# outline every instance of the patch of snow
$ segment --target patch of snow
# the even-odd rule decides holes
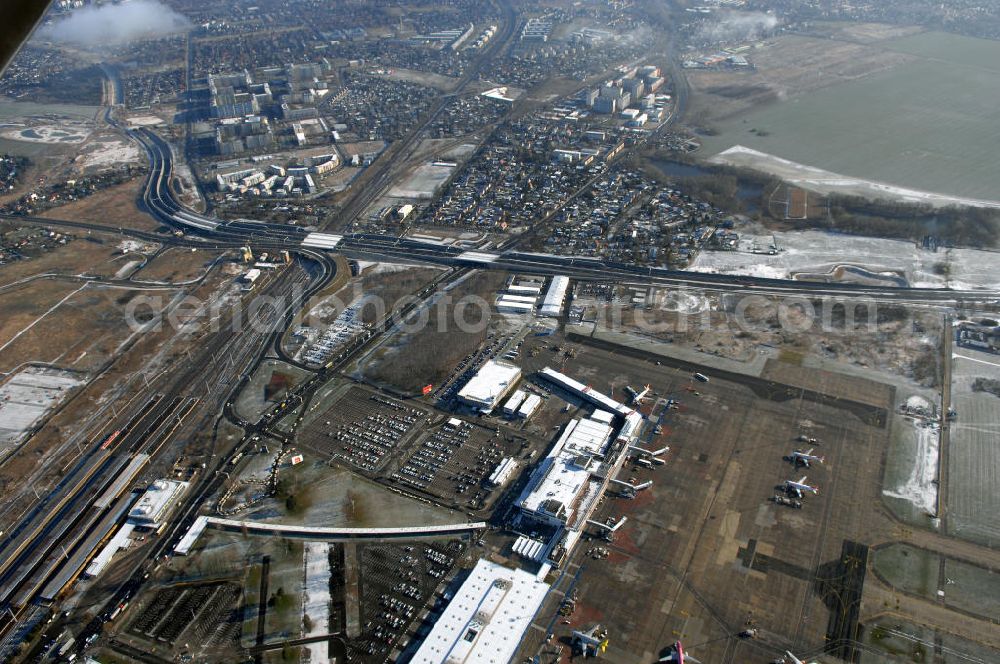
[[[914,423],[917,444],[912,461],[913,465],[909,475],[903,483],[891,489],[883,489],[884,496],[906,500],[921,510],[932,515],[937,515],[937,506],[938,486],[936,482],[939,462],[939,425],[931,423],[918,422]]]
[[[142,241],[126,239],[121,241],[118,245],[118,249],[124,254],[133,252],[142,253],[146,246]]]
[[[303,614],[303,637],[307,638],[328,634],[329,613],[331,600],[330,591],[330,583],[331,571],[329,563],[329,542],[307,542],[304,547],[304,581],[302,606]],[[319,641],[308,645],[309,661],[316,664],[329,664],[328,641]],[[305,616],[309,616],[311,624],[310,630],[306,630],[304,624]]]
[[[822,193],[859,193],[874,198],[889,198],[906,202],[946,206],[962,205],[976,207],[1000,208],[1000,201],[969,198],[911,189],[858,178],[853,178],[785,159],[740,145],[736,145],[712,157],[709,162],[748,167],[777,175],[791,184]]]
[[[368,274],[391,273],[406,271],[415,268],[414,265],[395,263],[357,260],[359,273],[363,273],[367,270]]]
[[[140,260],[134,260],[128,262],[124,265],[116,272],[115,277],[117,279],[123,279],[133,271],[136,267],[143,262]]]

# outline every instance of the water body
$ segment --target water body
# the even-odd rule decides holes
[[[785,159],[848,176],[938,193],[991,200],[1000,199],[995,165],[1000,151],[1000,42],[936,33],[924,33],[882,43],[882,48],[913,55],[918,59],[885,72],[773,103],[717,124],[718,135],[704,138],[704,156],[709,157],[738,144]]]
[[[717,175],[716,171],[707,167],[663,159],[652,160],[653,165],[660,171],[671,178],[689,178],[712,177]],[[736,197],[741,202],[746,213],[751,214],[759,210],[759,204],[762,194],[762,187],[740,181],[737,187]]]

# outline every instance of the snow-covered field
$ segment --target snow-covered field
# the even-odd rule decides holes
[[[329,632],[330,588],[329,542],[307,542],[304,547],[304,564],[305,570],[302,608],[304,624],[306,615],[310,618],[311,625],[308,631],[303,625],[303,638],[325,635]],[[315,664],[329,664],[328,641],[318,641],[308,645],[309,661]]]
[[[742,235],[739,251],[702,251],[689,268],[694,271],[776,278],[790,278],[799,273],[827,273],[841,265],[857,266],[874,273],[891,273],[903,275],[911,287],[970,289],[1000,289],[1000,255],[994,252],[971,249],[940,249],[936,252],[922,250],[914,242],[838,234],[819,231],[774,233],[781,249],[777,254],[751,253],[753,243],[766,252],[773,240],[771,235],[752,236]],[[947,265],[947,277],[939,274],[942,270],[939,264]]]
[[[81,155],[84,167],[104,168],[118,165],[129,162],[138,162],[142,156],[138,145],[125,141],[108,141],[106,142],[93,142]]]
[[[909,474],[899,484],[885,488],[882,493],[889,497],[906,500],[925,513],[936,515],[937,511],[940,428],[937,423],[908,418],[915,438],[912,462]],[[910,407],[921,406],[929,411],[932,405],[921,397],[912,397],[906,402]]]
[[[877,199],[883,199],[944,207],[958,205],[978,207],[1000,207],[1000,201],[960,197],[900,187],[865,179],[853,178],[785,159],[740,145],[736,145],[712,157],[708,162],[753,169],[775,175],[794,185],[823,194],[839,194]]]

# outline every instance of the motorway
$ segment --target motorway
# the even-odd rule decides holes
[[[171,189],[173,155],[170,145],[147,128],[127,132],[144,146],[150,159],[150,172],[141,197],[145,209],[162,223],[180,231],[182,236],[117,229],[124,234],[159,243],[225,249],[251,244],[262,249],[287,249],[300,257],[295,264],[267,285],[268,294],[283,298],[282,309],[265,311],[255,324],[227,329],[223,326],[155,387],[153,396],[122,417],[115,444],[103,450],[97,441],[66,473],[58,485],[21,519],[0,542],[0,608],[9,610],[0,621],[0,633],[15,634],[11,627],[33,609],[47,587],[57,579],[73,580],[78,570],[65,570],[66,562],[79,550],[89,529],[107,516],[112,507],[98,508],[92,503],[112,487],[119,472],[140,453],[154,456],[195,408],[203,414],[198,422],[214,420],[219,411],[247,432],[232,454],[251,450],[259,436],[274,436],[270,426],[302,402],[354,356],[368,348],[442,285],[472,269],[493,269],[537,275],[564,275],[583,280],[633,282],[663,287],[801,297],[866,298],[879,301],[948,307],[996,305],[998,294],[994,291],[902,288],[816,283],[649,268],[588,258],[527,253],[511,249],[467,251],[457,247],[380,234],[323,235],[334,245],[330,250],[302,244],[310,234],[302,228],[250,220],[226,221],[192,211],[178,203]],[[232,410],[232,400],[309,296],[324,288],[336,274],[333,251],[349,256],[394,262],[435,264],[452,268],[421,290],[414,303],[390,315],[297,388],[286,404],[253,423],[238,418]],[[229,457],[225,455],[194,479],[179,515],[155,543],[148,558],[110,600],[107,607],[131,598],[155,562],[183,535],[206,500],[216,493],[227,477],[223,471]],[[98,223],[63,221],[31,217],[10,217],[25,222],[105,232],[117,230]],[[393,172],[389,165],[369,186],[374,193]],[[368,193],[351,204],[361,210],[370,203]],[[87,629],[100,629],[99,621]]]
[[[587,257],[561,256],[505,250],[495,251],[465,251],[458,247],[388,235],[361,233],[322,236],[330,241],[330,249],[304,246],[303,242],[311,234],[299,227],[249,220],[226,221],[187,210],[176,201],[168,185],[171,175],[172,153],[169,145],[149,129],[140,129],[131,134],[145,146],[150,157],[151,169],[143,200],[148,212],[172,227],[199,235],[217,246],[236,246],[242,242],[270,248],[283,248],[306,254],[319,261],[328,261],[332,250],[344,255],[398,262],[414,262],[501,270],[540,275],[566,275],[577,279],[642,283],[661,287],[744,292],[779,296],[866,298],[878,301],[958,307],[996,305],[1000,294],[989,290],[956,290],[940,288],[907,288],[839,283],[826,283],[686,271],[613,262]]]

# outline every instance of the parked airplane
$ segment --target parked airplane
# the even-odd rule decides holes
[[[825,457],[812,454],[815,448],[811,448],[804,452],[800,450],[795,450],[789,455],[792,462],[796,465],[800,464],[806,467],[810,467],[812,462],[824,463]]]
[[[701,664],[701,662],[692,656],[685,653],[682,645],[680,641],[676,641],[669,649],[669,652],[658,660],[659,663],[684,664],[687,662],[690,664]]]
[[[814,494],[818,494],[818,487],[811,486],[805,483],[807,479],[807,476],[803,476],[800,480],[796,481],[790,480],[785,480],[784,485],[787,492],[795,494],[798,498],[802,498],[805,492],[808,492]]]
[[[606,631],[598,624],[585,631],[575,630],[572,633],[572,641],[574,648],[576,648],[586,657],[595,657],[605,652],[608,646],[609,642]]]
[[[641,404],[651,390],[650,384],[646,384],[643,390],[639,391],[630,386],[626,386],[625,390],[629,396],[630,400],[630,404],[635,405]]]

